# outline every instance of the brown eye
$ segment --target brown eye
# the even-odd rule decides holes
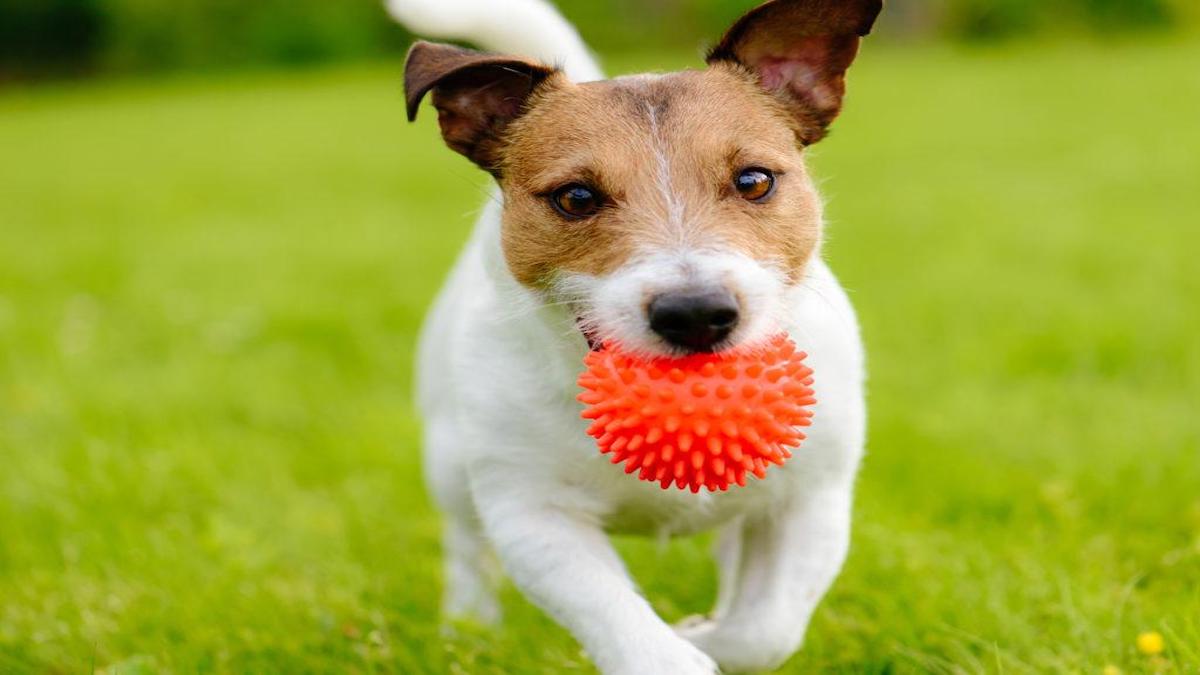
[[[600,208],[600,198],[597,192],[581,184],[571,184],[558,189],[550,195],[551,205],[563,216],[573,219],[580,219],[589,217],[595,214]]]
[[[770,170],[759,168],[750,168],[742,171],[734,180],[734,185],[741,196],[748,201],[761,201],[772,195],[775,185],[775,176]]]

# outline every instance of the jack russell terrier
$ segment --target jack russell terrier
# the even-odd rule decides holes
[[[574,29],[543,0],[390,0],[389,11],[417,33],[469,41],[507,56],[421,41],[408,52],[405,80],[408,117],[414,119],[424,96],[431,95],[445,143],[494,176],[497,187],[424,327],[418,372],[427,483],[445,518],[445,616],[495,622],[499,617],[491,555],[527,597],[570,631],[604,673],[696,674],[776,668],[801,646],[812,613],[842,567],[848,549],[853,487],[864,444],[864,356],[854,311],[821,255],[822,203],[805,165],[804,148],[822,139],[842,107],[846,72],[882,7],[882,0],[773,0],[753,9],[732,26],[699,69],[605,79]],[[608,342],[647,356],[678,356],[751,344],[785,331],[809,354],[818,401],[808,439],[792,460],[763,479],[719,493],[666,490],[628,476],[599,453],[580,416],[576,382],[586,351]],[[638,590],[606,536],[617,531],[679,536],[718,528],[719,593],[710,615],[674,627],[663,621]]]

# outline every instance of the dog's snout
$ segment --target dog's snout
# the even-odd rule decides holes
[[[650,329],[672,345],[696,352],[708,352],[730,335],[739,322],[739,308],[736,300],[730,292],[724,290],[696,293],[672,293],[660,295],[653,299],[648,308]]]

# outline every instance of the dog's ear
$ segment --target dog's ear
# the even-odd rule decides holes
[[[496,176],[499,170],[501,138],[504,128],[524,111],[526,101],[535,89],[557,71],[541,64],[516,57],[487,54],[449,45],[417,41],[407,55],[404,82],[409,122],[415,120],[420,102],[426,94],[432,92],[432,101],[438,112],[439,124],[446,144]]]
[[[845,87],[845,73],[857,54],[861,36],[867,35],[882,8],[883,0],[771,0],[751,11],[735,23],[709,55],[708,63],[730,62],[737,63],[754,73],[763,87],[781,97],[796,119],[800,141],[807,146],[824,137],[828,127],[841,110]]]

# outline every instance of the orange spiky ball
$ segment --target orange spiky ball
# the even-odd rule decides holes
[[[586,407],[581,416],[593,421],[587,433],[596,439],[602,454],[611,454],[612,464],[624,463],[626,474],[637,473],[641,480],[657,482],[664,488],[726,490],[732,483],[744,487],[748,473],[762,479],[769,465],[781,465],[806,436],[796,428],[810,425],[813,405],[812,370],[803,363],[805,356],[785,334],[756,347],[718,354],[697,354],[675,359],[640,359],[607,345],[584,358],[587,369],[577,381],[585,391],[577,397]]]

